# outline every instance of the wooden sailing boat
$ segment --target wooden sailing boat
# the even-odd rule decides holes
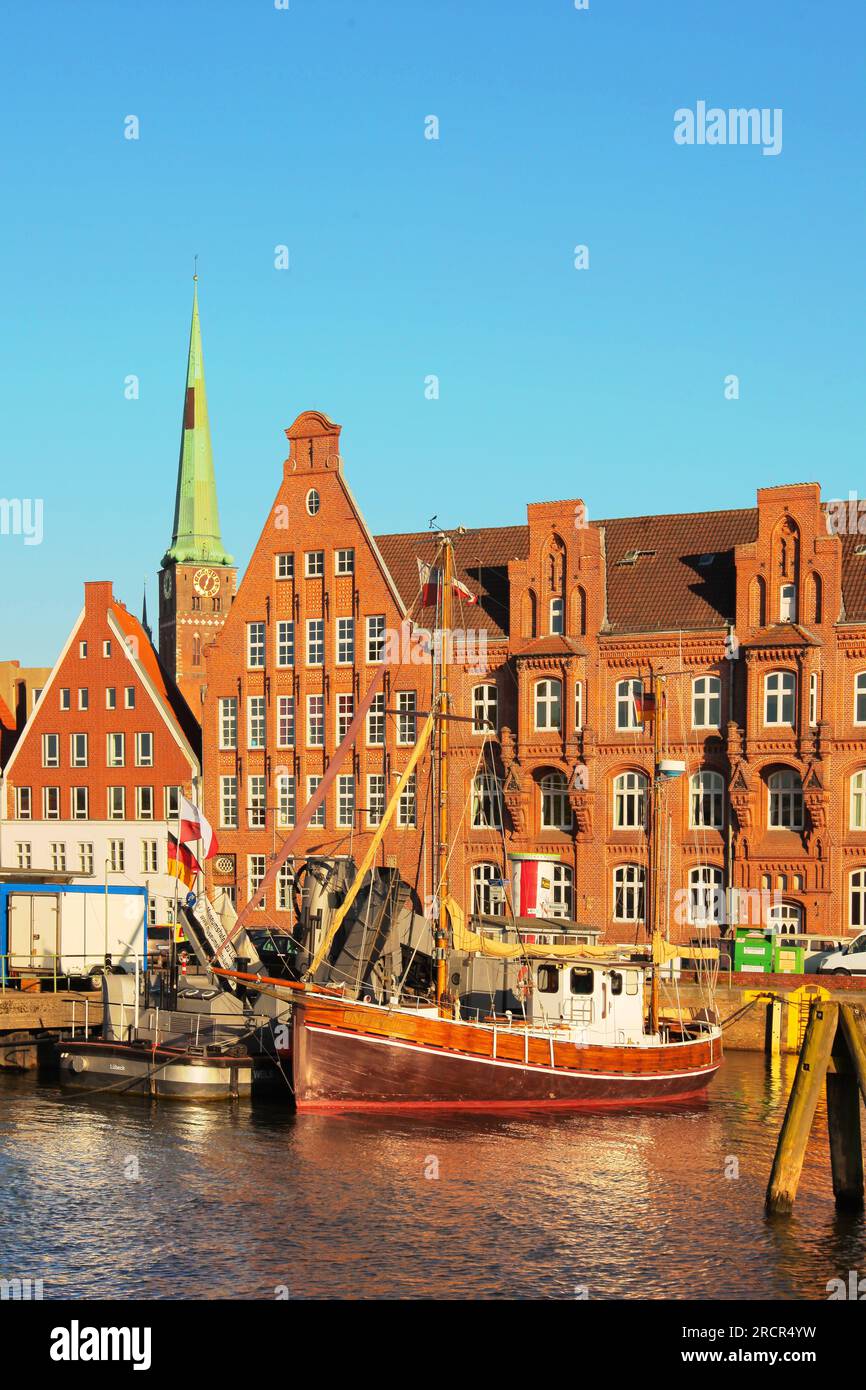
[[[292,1063],[296,1105],[299,1110],[404,1107],[566,1107],[628,1105],[694,1097],[704,1091],[722,1060],[721,1030],[711,1010],[692,1018],[661,1013],[658,978],[664,961],[681,953],[663,941],[660,920],[663,900],[657,869],[665,771],[660,755],[660,717],[655,722],[650,891],[651,947],[511,944],[469,931],[448,887],[448,730],[449,708],[447,641],[443,641],[438,696],[359,871],[319,948],[304,981],[292,988]],[[434,939],[435,992],[430,1000],[395,996],[381,1002],[347,997],[343,990],[310,983],[369,869],[403,789],[433,733],[438,727],[438,909]],[[523,959],[529,987],[524,1017],[463,1018],[459,1001],[448,993],[449,945],[452,951]],[[450,537],[441,536],[442,628],[447,636],[451,625],[453,559]],[[690,957],[717,957],[712,948],[688,949]],[[656,707],[663,692],[656,686]]]

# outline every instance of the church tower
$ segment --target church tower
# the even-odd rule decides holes
[[[159,579],[159,651],[162,662],[174,677],[196,717],[200,719],[205,675],[203,651],[221,629],[236,592],[237,570],[222,544],[208,415],[197,293],[197,276],[194,276],[194,295],[172,541],[162,561]]]

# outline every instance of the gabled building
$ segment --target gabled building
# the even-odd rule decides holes
[[[179,793],[198,799],[200,778],[200,730],[180,691],[162,667],[141,623],[113,595],[110,581],[85,583],[85,602],[4,769],[0,829],[0,868],[23,871],[68,873],[83,881],[144,884],[150,891],[152,925],[172,921],[178,881],[166,874],[167,830],[176,828]]]

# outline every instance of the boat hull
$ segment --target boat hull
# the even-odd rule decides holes
[[[692,1098],[703,1094],[723,1059],[718,1035],[656,1047],[584,1046],[525,1034],[523,1029],[504,1030],[495,1038],[491,1030],[445,1020],[368,1011],[349,1005],[316,1003],[300,999],[293,1008],[293,1069],[296,1107],[300,1110],[387,1108],[391,1107],[442,1108],[587,1108],[655,1104]]]
[[[197,1100],[230,1100],[235,1098],[286,1094],[286,1081],[272,1058],[250,1055],[202,1056],[162,1047],[155,1049],[116,1042],[101,1042],[94,1040],[66,1040],[58,1045],[59,1080],[63,1086],[85,1090],[109,1090],[121,1094]]]

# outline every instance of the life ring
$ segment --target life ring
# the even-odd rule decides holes
[[[515,993],[522,1003],[526,1003],[531,996],[533,988],[532,978],[530,969],[528,965],[523,964],[518,971],[515,988]]]

